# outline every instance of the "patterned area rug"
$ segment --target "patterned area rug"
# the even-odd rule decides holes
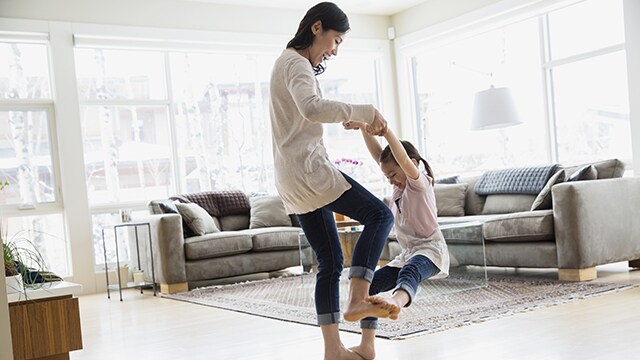
[[[377,336],[389,339],[398,339],[445,330],[451,328],[487,320],[609,292],[631,288],[635,285],[589,282],[566,282],[518,277],[495,276],[485,277],[484,273],[477,275],[464,273],[458,274],[453,273],[449,278],[438,280],[429,280],[422,283],[421,288],[412,305],[402,310],[400,317],[397,321],[380,319]],[[168,298],[256,315],[281,320],[316,326],[316,317],[314,307],[313,294],[315,274],[300,275],[228,285],[200,288],[184,293],[162,296]],[[344,322],[339,325],[341,330],[359,332],[359,324]],[[348,286],[347,274],[343,273],[340,292],[345,303]]]

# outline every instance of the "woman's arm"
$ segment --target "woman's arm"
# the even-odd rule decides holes
[[[384,136],[389,144],[392,153],[398,164],[405,174],[407,176],[414,180],[418,179],[420,175],[419,168],[413,162],[409,157],[406,151],[402,145],[400,141],[389,128]]]

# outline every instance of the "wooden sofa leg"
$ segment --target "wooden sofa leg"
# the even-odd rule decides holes
[[[188,289],[188,285],[187,281],[182,283],[167,284],[161,283],[160,286],[160,292],[163,293],[168,294],[172,294],[182,292],[186,292],[190,289]]]
[[[640,268],[640,259],[635,259],[637,260],[632,260],[628,262],[629,267],[638,268]]]
[[[597,271],[595,267],[589,267],[591,268],[575,269],[558,269],[558,274],[559,280],[564,281],[586,281],[593,280],[597,278]]]

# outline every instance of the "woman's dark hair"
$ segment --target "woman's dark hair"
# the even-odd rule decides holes
[[[330,2],[321,2],[309,9],[301,21],[298,29],[293,39],[288,42],[287,48],[292,48],[296,50],[302,50],[306,49],[312,45],[314,39],[314,35],[311,29],[312,25],[318,21],[321,21],[323,31],[332,30],[342,33],[347,33],[350,29],[348,17],[338,6]],[[324,72],[325,68],[324,64],[318,64],[314,69],[314,73],[318,75]]]
[[[422,162],[428,174],[431,178],[432,185],[434,185],[434,177],[433,172],[430,166],[426,160],[422,158],[415,146],[408,141],[404,140],[400,142],[407,153],[410,159],[415,159],[419,165],[421,161]],[[392,153],[389,144],[383,150],[380,156],[379,163],[386,163],[390,161],[397,162]]]

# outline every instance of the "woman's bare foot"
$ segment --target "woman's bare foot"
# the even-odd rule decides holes
[[[395,309],[387,302],[380,301],[376,302],[362,300],[360,301],[354,301],[350,302],[343,316],[346,321],[353,322],[361,320],[367,317],[384,318],[390,317],[390,316]]]
[[[368,360],[374,360],[375,358],[375,349],[373,345],[369,346],[368,346],[364,344],[359,344],[361,345],[354,346],[350,348],[348,348],[357,354],[363,359]]]
[[[393,320],[397,320],[400,312],[402,308],[407,302],[404,298],[400,296],[395,296],[395,293],[394,296],[390,298],[385,298],[378,296],[373,296],[368,298],[367,301],[371,303],[379,306],[383,306],[384,308],[388,309],[389,313],[389,318]]]
[[[324,360],[361,360],[365,359],[353,350],[345,348],[344,346],[340,346],[340,347],[331,351],[332,352],[325,351]]]

